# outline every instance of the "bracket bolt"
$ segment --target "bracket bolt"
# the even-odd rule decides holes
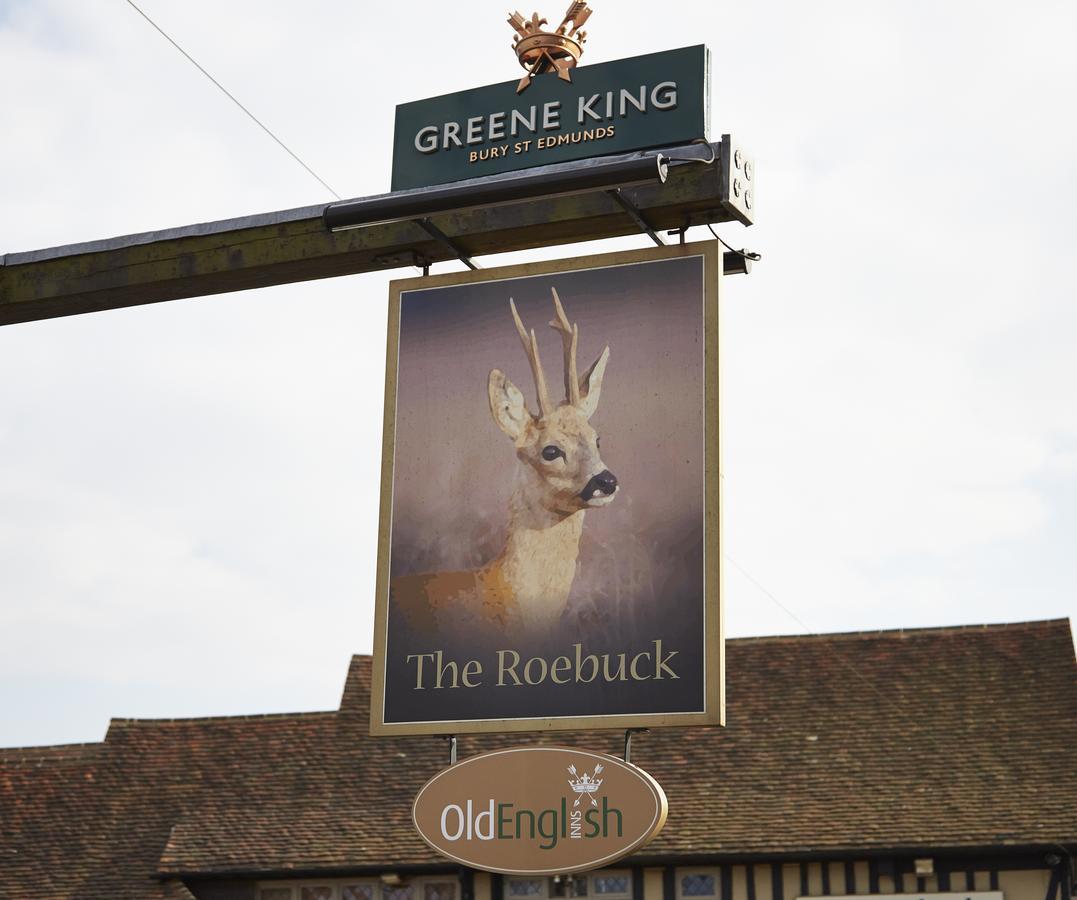
[[[742,167],[743,157],[741,150],[739,148],[735,150],[734,157],[734,162],[735,168],[739,169]]]
[[[747,191],[745,191],[743,200],[744,204],[747,209],[752,209],[752,194],[750,190]]]
[[[752,164],[750,160],[746,160],[743,165],[743,169],[746,180],[751,180],[752,176]]]
[[[735,197],[740,197],[742,188],[741,182],[739,178],[733,180],[733,192]]]

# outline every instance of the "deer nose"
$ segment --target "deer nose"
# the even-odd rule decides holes
[[[593,481],[596,487],[604,493],[608,495],[612,494],[616,491],[618,484],[616,476],[607,469],[593,477]]]
[[[584,489],[580,492],[580,496],[585,503],[590,503],[597,493],[607,497],[612,496],[617,489],[618,483],[617,479],[608,469],[603,471],[591,477]]]

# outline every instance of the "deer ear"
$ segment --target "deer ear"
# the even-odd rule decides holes
[[[585,417],[589,419],[594,413],[599,402],[604,374],[610,353],[608,345],[599,357],[587,372],[580,378],[580,391],[581,397],[578,407]]]
[[[495,422],[506,435],[515,440],[521,435],[531,417],[522,394],[500,370],[494,368],[489,375],[488,394],[491,412]]]

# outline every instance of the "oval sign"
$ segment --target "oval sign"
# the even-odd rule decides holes
[[[503,874],[566,874],[601,867],[643,846],[663,828],[667,813],[667,801],[661,786],[646,772],[617,758],[604,754],[562,747],[531,747],[494,751],[466,759],[438,773],[419,791],[413,805],[413,821],[420,836],[434,849],[450,859],[475,868]]]

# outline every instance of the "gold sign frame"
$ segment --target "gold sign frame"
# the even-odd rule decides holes
[[[719,309],[722,275],[722,248],[717,240],[620,252],[391,281],[386,367],[381,485],[370,733],[376,735],[439,734],[641,728],[724,724],[725,689],[722,593],[721,466]],[[703,400],[703,564],[702,709],[687,711],[589,713],[524,717],[497,715],[414,720],[386,719],[386,691],[389,682],[387,653],[390,597],[390,571],[393,513],[402,300],[410,292],[602,269],[613,269],[638,263],[699,258],[702,264]],[[572,317],[571,301],[566,298],[565,306]]]

